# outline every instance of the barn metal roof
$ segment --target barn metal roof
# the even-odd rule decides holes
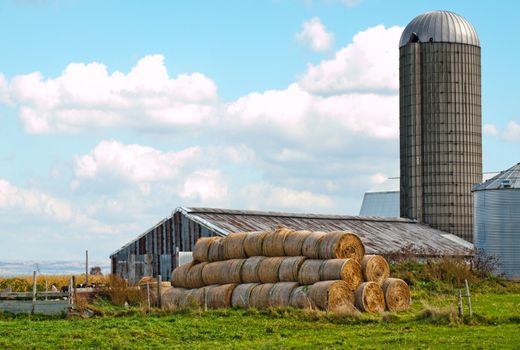
[[[180,207],[175,211],[182,213],[192,220],[223,235],[234,232],[266,230],[275,228],[281,225],[294,229],[318,231],[333,231],[342,230],[356,232],[365,245],[367,254],[381,254],[398,252],[409,247],[424,254],[420,255],[445,255],[464,256],[470,254],[469,250],[473,248],[472,244],[450,234],[419,223],[413,220],[402,218],[389,218],[334,215],[306,214],[236,210],[204,208],[190,208]]]
[[[399,47],[404,46],[409,43],[413,33],[417,36],[418,41],[423,42],[435,42],[458,43],[480,46],[479,38],[475,29],[466,19],[459,15],[449,11],[432,11],[423,14],[416,17],[407,25],[402,34]]]
[[[473,187],[473,191],[489,190],[508,189],[520,189],[520,162],[510,168],[497,174],[497,175],[480,184],[478,184]]]

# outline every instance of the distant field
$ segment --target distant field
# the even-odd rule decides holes
[[[454,311],[456,297],[446,295],[424,296],[424,290],[414,294],[414,302],[411,311],[402,314],[364,315],[360,318],[297,310],[272,310],[260,311],[252,310],[180,311],[176,313],[157,312],[148,315],[138,307],[128,309],[112,306],[105,302],[98,303],[95,308],[100,315],[87,319],[76,317],[70,319],[21,316],[0,316],[0,349],[58,349],[62,348],[163,349],[229,349],[240,348],[263,349],[286,348],[304,349],[313,348],[424,348],[447,349],[496,348],[509,349],[518,348],[520,343],[520,294],[474,294],[473,301],[475,315],[473,319],[458,320]]]

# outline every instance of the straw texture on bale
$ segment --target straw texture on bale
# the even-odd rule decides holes
[[[178,288],[172,287],[174,288],[168,288],[163,294],[162,292],[161,299],[162,307],[165,308],[176,308],[180,307],[181,301],[181,300],[187,296],[188,290],[183,288]]]
[[[384,294],[382,289],[380,285],[374,282],[364,282],[356,289],[355,294],[355,303],[357,308],[361,311],[365,311],[374,313],[377,312],[383,312],[385,309],[385,303]]]
[[[231,302],[233,291],[237,284],[226,284],[224,285],[216,285],[208,286],[206,292],[206,301],[208,308],[216,309],[219,308],[227,308],[231,306]]]
[[[345,281],[341,281],[324,281],[318,282],[310,286],[309,289],[308,295],[314,305],[322,310],[331,311],[335,311],[342,310],[354,303],[354,292],[350,290]]]
[[[408,309],[410,305],[411,300],[410,291],[408,284],[404,281],[400,279],[394,278],[388,278],[384,280],[382,285],[386,304],[386,308],[390,311],[404,311]]]
[[[232,302],[231,300],[232,307],[246,308],[250,308],[250,296],[253,289],[255,287],[259,284],[257,283],[243,283],[245,284],[240,284],[236,286],[233,292],[232,297]]]
[[[209,263],[204,266],[202,272],[202,279],[205,285],[220,284],[241,283],[241,269],[245,259],[229,259],[231,260],[218,261]]]
[[[205,289],[203,288],[199,288],[197,289],[193,289],[187,290],[187,292],[180,298],[179,305],[180,308],[192,308],[201,307],[204,303]]]
[[[279,283],[275,283],[272,287],[270,291],[269,298],[269,307],[285,307],[290,306],[290,299],[292,291],[299,286],[297,282],[281,282]]]
[[[240,232],[238,233],[232,233],[227,236],[223,239],[223,251],[224,259],[233,259],[237,258],[242,259],[247,257],[245,253],[244,246],[244,241],[248,234],[244,232]]]
[[[319,259],[349,258],[354,259],[360,263],[365,253],[364,245],[357,235],[353,233],[340,231],[337,231],[326,234],[319,242]]]
[[[263,256],[262,246],[263,248],[263,242],[265,238],[271,231],[258,231],[254,232],[249,232],[243,242],[245,254],[249,257],[256,256]]]
[[[209,263],[205,262],[200,262],[202,263],[195,264],[191,266],[187,272],[186,278],[185,280],[186,284],[186,288],[190,288],[190,289],[203,287],[205,284],[202,277],[203,277],[202,274],[203,268]]]
[[[284,255],[289,256],[303,256],[302,252],[303,244],[305,240],[311,233],[310,231],[292,231],[287,234],[284,243]]]
[[[212,262],[216,261],[220,261],[224,260],[224,257],[223,242],[222,238],[218,237],[218,239],[212,240],[208,250],[208,261]]]
[[[258,275],[260,283],[274,283],[279,282],[279,269],[282,262],[284,258],[282,257],[267,257],[262,260],[259,266],[258,271]]]
[[[309,286],[305,285],[306,286],[301,286],[294,289],[291,294],[289,303],[291,307],[298,308],[304,308],[306,309],[315,307],[310,298],[308,294],[309,290]]]
[[[301,285],[308,285],[313,284],[321,280],[321,270],[323,265],[325,261],[323,260],[318,260],[308,259],[303,262],[299,270],[298,276],[298,280]]]
[[[291,282],[298,281],[298,273],[302,265],[306,258],[302,256],[293,256],[289,257],[285,257],[282,262],[279,269],[279,282]]]
[[[320,280],[324,281],[331,280],[342,280],[346,282],[349,288],[353,291],[363,282],[362,277],[361,268],[358,262],[353,259],[330,259],[328,260],[324,260],[321,270]]]
[[[269,234],[264,238],[262,250],[264,256],[271,257],[279,257],[285,255],[284,250],[284,243],[285,239],[289,232],[292,232],[293,230],[286,228],[278,228],[273,232]]]
[[[219,237],[202,237],[197,240],[197,241],[193,249],[192,254],[194,260],[202,262],[207,261],[209,261],[208,255],[210,246],[213,241],[220,239]]]
[[[256,256],[245,259],[243,266],[242,264],[241,277],[241,283],[256,283],[261,281],[258,274],[260,265],[262,261],[267,258],[261,256]]]
[[[322,237],[326,235],[326,232],[317,231],[316,232],[312,232],[308,235],[307,236],[302,246],[302,255],[307,257],[311,259],[318,259],[319,257],[319,244]]]
[[[258,309],[269,308],[269,296],[271,289],[274,285],[273,283],[266,283],[264,284],[260,284],[254,287],[251,292],[249,301],[250,303],[250,307],[254,307]]]
[[[377,283],[381,286],[385,279],[389,277],[390,273],[390,268],[388,262],[382,256],[376,255],[365,255],[361,262],[361,267],[363,275],[364,281],[372,281]]]
[[[184,264],[179,266],[173,270],[172,275],[171,282],[174,287],[183,288],[187,288],[187,276],[189,269],[195,264],[192,260],[192,262]]]

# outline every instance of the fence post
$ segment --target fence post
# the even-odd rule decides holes
[[[468,281],[466,279],[465,281],[466,293],[468,304],[469,313],[469,317],[472,318],[472,312],[471,297],[469,287]]]
[[[32,303],[31,314],[33,314],[35,313],[36,297],[36,283],[37,285],[36,278],[36,271],[33,271],[33,280],[32,297]]]
[[[459,318],[462,318],[463,316],[463,311],[462,298],[462,294],[460,288],[458,291],[458,314]]]
[[[161,294],[162,290],[162,278],[160,274],[158,274],[157,277],[157,307],[160,308],[161,308],[162,304]]]
[[[46,279],[45,282],[45,292],[48,292],[48,283]],[[45,295],[45,299],[47,302],[48,298],[47,295]]]
[[[69,288],[68,292],[69,296],[69,303],[71,307],[74,303],[72,289],[73,291],[73,281],[72,276],[69,281]]]
[[[76,280],[75,276],[72,276],[72,288],[73,298],[74,302],[77,302],[76,285]]]
[[[86,250],[85,268],[86,277],[85,286],[86,287],[88,287],[89,283],[89,261],[88,250]]]
[[[146,284],[147,288],[147,296],[148,308],[148,312],[150,312],[151,305],[150,298],[150,284],[148,283]]]

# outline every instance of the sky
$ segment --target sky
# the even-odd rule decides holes
[[[403,28],[416,16],[431,10],[451,10],[465,17],[478,31],[482,49],[483,171],[505,170],[520,160],[520,113],[518,92],[520,49],[516,43],[520,30],[516,22],[520,2],[371,0],[157,1],[1,0],[0,11],[0,260],[79,260],[88,248],[92,260],[101,260],[181,206],[226,208],[358,215],[364,193],[390,177],[399,175],[398,104],[398,42]]]

